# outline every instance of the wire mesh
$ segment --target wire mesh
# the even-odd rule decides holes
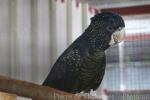
[[[134,15],[126,16],[124,17],[126,26],[126,38],[124,42],[120,45],[111,48],[106,52],[107,54],[107,64],[105,81],[106,86],[105,88],[109,91],[114,91],[108,94],[109,97],[108,100],[117,100],[121,100],[120,97],[122,98],[123,100],[150,100],[150,96],[147,97],[144,95],[143,90],[150,91],[150,65],[150,19],[150,15],[148,14],[146,15]],[[135,97],[133,98],[129,98],[128,93],[123,91],[129,91],[133,90],[131,94]],[[120,60],[120,55],[124,56],[123,57],[122,62]],[[116,94],[113,94],[117,92],[115,91],[120,91]],[[141,95],[136,93],[141,93],[142,96],[138,96]],[[120,48],[124,49],[120,51],[119,47]],[[118,93],[120,93],[123,92],[123,94],[120,94],[120,95]],[[113,99],[111,98],[109,98],[113,96]],[[118,94],[120,96],[118,98]],[[145,98],[142,97],[144,96],[145,97]]]

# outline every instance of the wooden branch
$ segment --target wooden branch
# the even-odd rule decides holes
[[[76,96],[73,94],[68,93],[58,90],[48,87],[43,86],[28,82],[18,80],[9,78],[8,77],[0,76],[0,91],[4,92],[9,93],[15,94],[22,97],[26,97],[31,98],[37,100],[83,100],[83,97],[77,96]]]
[[[14,94],[10,94],[2,92],[0,92],[0,100],[16,100],[17,98],[18,97]]]

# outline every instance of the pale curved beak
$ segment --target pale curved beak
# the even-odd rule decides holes
[[[113,45],[119,43],[123,41],[125,37],[125,28],[122,28],[117,30],[112,34],[111,39],[109,43],[109,45]]]

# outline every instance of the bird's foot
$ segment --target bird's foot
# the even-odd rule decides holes
[[[74,95],[79,96],[80,96],[84,98],[84,100],[96,100],[93,98],[95,97],[90,94],[92,93],[87,93],[81,92]]]
[[[91,89],[90,94],[91,96],[96,97],[97,95],[96,96],[96,91],[93,91],[93,89]]]

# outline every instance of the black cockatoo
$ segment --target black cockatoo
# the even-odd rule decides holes
[[[51,70],[43,84],[44,86],[48,86],[54,88],[67,92],[74,93],[80,93],[82,90],[84,93],[88,93],[92,90],[96,90],[99,86],[103,78],[105,71],[106,62],[105,51],[107,49],[112,45],[116,44],[122,41],[124,37],[125,32],[124,30],[125,24],[123,18],[119,15],[115,13],[109,12],[103,12],[99,14],[98,14],[91,18],[91,23],[81,36],[78,37],[62,54],[57,60],[53,66]]]

